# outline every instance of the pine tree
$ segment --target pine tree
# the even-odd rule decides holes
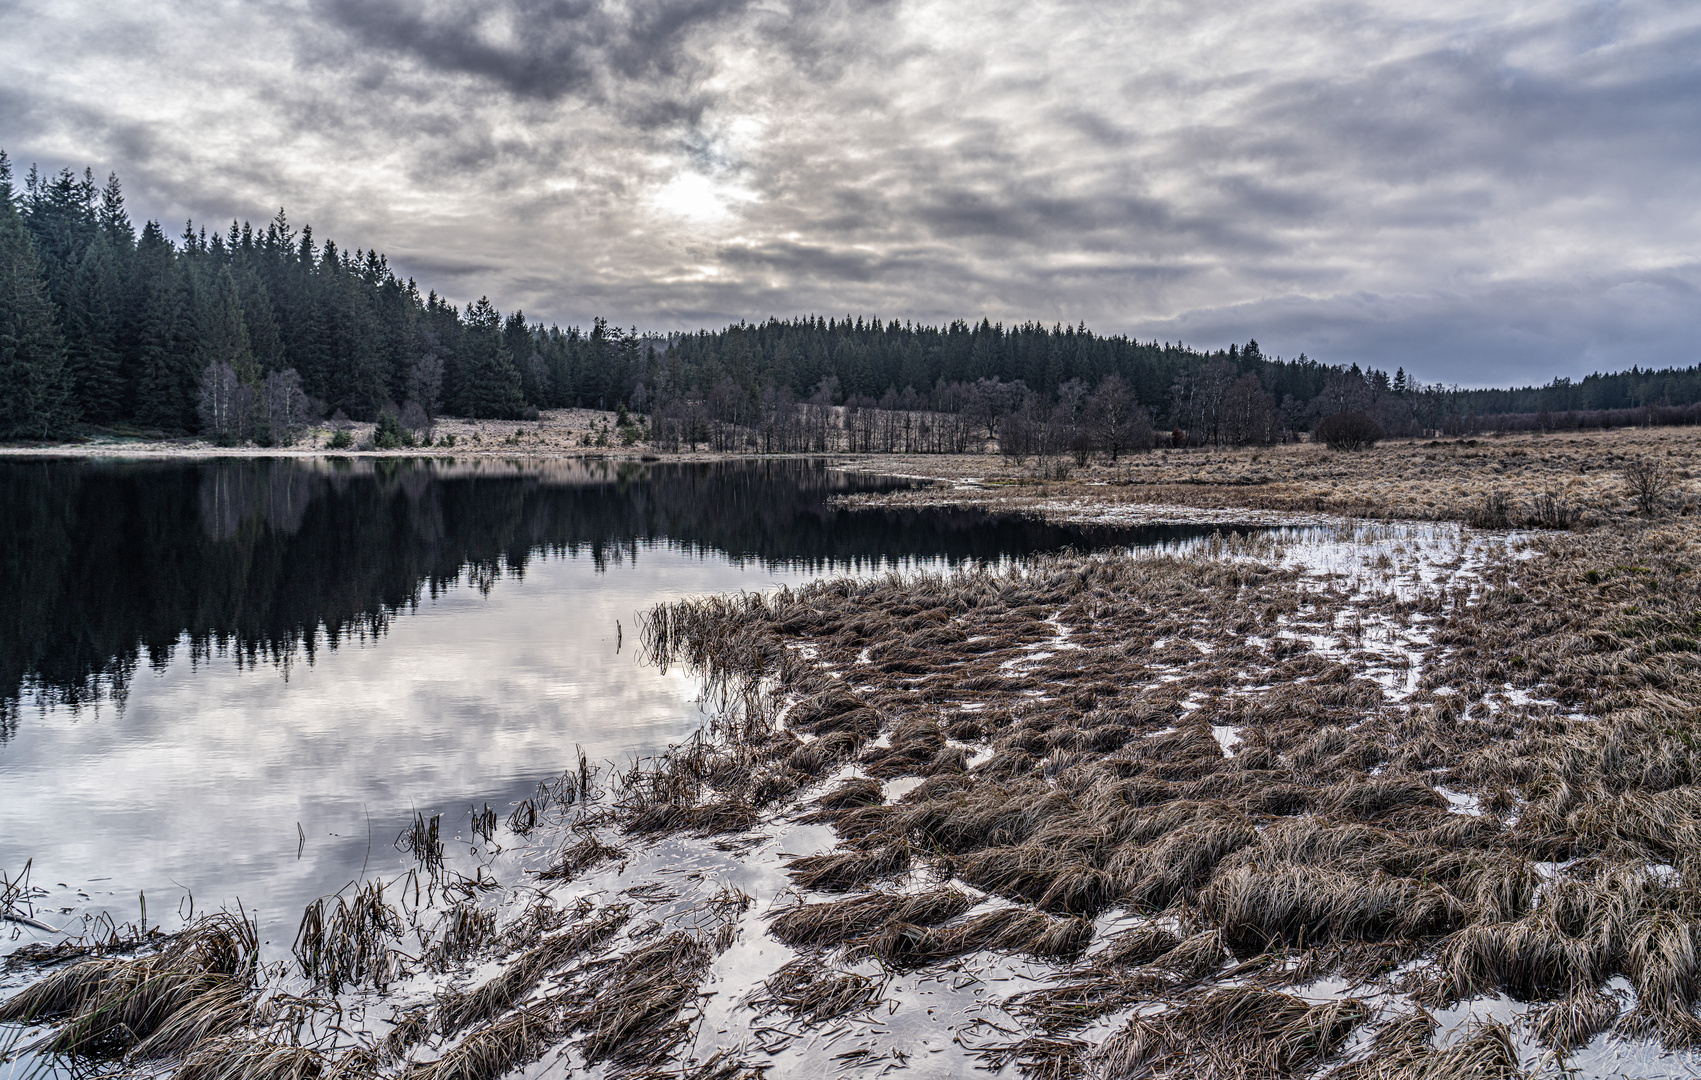
[[[9,161],[0,150],[0,438],[47,438],[64,433],[74,420],[70,380],[65,363],[63,343],[54,320],[54,310],[34,247],[15,202]]]

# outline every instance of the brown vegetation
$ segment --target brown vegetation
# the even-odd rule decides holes
[[[1323,513],[1377,519],[1470,521],[1480,525],[1591,526],[1647,513],[1633,473],[1651,463],[1657,478],[1652,504],[1656,516],[1693,514],[1701,488],[1701,443],[1688,428],[1629,429],[1602,432],[1524,433],[1445,440],[1395,440],[1353,454],[1332,454],[1320,445],[1301,443],[1263,447],[1166,450],[1076,469],[1064,480],[993,456],[881,460],[883,468],[951,482],[931,489],[849,497],[848,504],[873,508],[918,505],[957,505],[1035,513],[1060,520],[1125,520],[1140,507],[1161,506],[1309,514]],[[1484,504],[1505,510],[1482,517]]]
[[[1679,1047],[1701,1045],[1701,583],[1692,518],[1634,516],[1618,469],[1553,496],[1607,527],[1473,541],[1443,535],[1420,568],[1399,537],[1349,572],[1305,572],[1281,560],[1273,537],[1222,539],[1186,556],[1060,555],[999,569],[823,581],[801,589],[664,604],[643,625],[652,656],[700,674],[717,719],[690,743],[629,767],[600,790],[587,763],[527,801],[516,831],[575,825],[534,876],[545,892],[500,931],[464,881],[451,906],[418,960],[402,955],[394,915],[378,887],[310,908],[295,947],[300,971],[322,989],[387,986],[412,962],[436,971],[505,956],[500,974],[403,1015],[369,1059],[286,1045],[261,1011],[240,934],[222,952],[192,935],[130,959],[94,955],[50,974],[0,1008],[0,1019],[55,1022],[55,1048],[181,1058],[189,1076],[323,1076],[365,1068],[427,1080],[497,1076],[563,1044],[617,1074],[678,1073],[714,961],[739,937],[750,898],[731,891],[691,902],[652,883],[609,902],[557,910],[546,893],[662,838],[739,847],[749,830],[787,823],[829,827],[836,843],[785,860],[795,896],[758,915],[781,958],[738,1007],[795,1031],[856,1022],[885,1002],[894,979],[997,960],[1050,978],[1008,987],[980,1056],[1029,1076],[1520,1077],[1516,1038],[1569,1054],[1602,1032]],[[1499,993],[1525,1012],[1516,1030],[1488,1023],[1438,1045],[1432,1011]],[[693,1075],[749,1076],[742,1049],[728,1047]],[[422,817],[406,845],[430,854],[437,831]],[[1386,446],[1338,460],[1347,468],[1412,449]],[[1387,510],[1423,486],[1385,480]],[[1127,927],[1098,941],[1092,920],[1111,913]],[[1451,505],[1480,507],[1484,489],[1464,484]],[[218,1071],[212,1049],[253,1069]]]

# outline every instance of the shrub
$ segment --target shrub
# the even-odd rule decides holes
[[[1313,438],[1326,444],[1330,449],[1340,451],[1354,451],[1367,449],[1383,438],[1382,430],[1375,420],[1365,414],[1356,412],[1344,412],[1334,414],[1321,420],[1314,429]]]
[[[1660,461],[1649,458],[1638,458],[1627,464],[1623,471],[1628,493],[1643,513],[1649,516],[1657,516],[1675,485],[1672,471]]]
[[[328,449],[346,449],[354,446],[354,441],[349,431],[343,428],[338,428],[333,433],[327,444]]]
[[[1484,497],[1480,502],[1469,510],[1466,516],[1466,523],[1476,528],[1502,529],[1510,526],[1509,501],[1503,492],[1492,492]]]
[[[1528,522],[1532,526],[1559,530],[1569,529],[1573,521],[1574,511],[1559,489],[1554,489],[1535,496],[1533,503],[1533,513]]]

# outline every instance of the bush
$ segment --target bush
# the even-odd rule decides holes
[[[354,446],[354,441],[349,431],[343,428],[338,428],[333,433],[327,444],[328,449],[346,449]]]
[[[1537,495],[1533,501],[1533,511],[1527,523],[1534,527],[1563,530],[1570,528],[1575,516],[1574,511],[1561,490],[1556,488]]]
[[[1466,514],[1466,523],[1476,528],[1503,529],[1510,526],[1509,500],[1503,492],[1494,492],[1487,495]]]
[[[1628,463],[1623,471],[1629,495],[1637,504],[1639,510],[1650,517],[1657,515],[1665,504],[1675,484],[1673,473],[1660,461],[1649,458],[1639,458]]]
[[[1362,413],[1352,412],[1342,412],[1326,417],[1318,423],[1313,433],[1313,440],[1325,443],[1330,449],[1340,451],[1354,451],[1367,449],[1383,438],[1382,430],[1375,420]]]

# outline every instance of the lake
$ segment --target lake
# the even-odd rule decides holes
[[[279,956],[308,902],[363,877],[397,874],[414,863],[394,842],[414,816],[442,814],[445,837],[470,839],[473,809],[507,810],[584,751],[593,762],[661,753],[703,723],[694,680],[644,663],[635,619],[652,604],[685,595],[791,586],[819,576],[1005,559],[1037,552],[1174,543],[1210,531],[1189,527],[1089,528],[952,510],[891,513],[834,508],[833,495],[890,490],[908,482],[835,470],[819,460],[665,463],[566,460],[544,462],[277,458],[167,462],[40,460],[0,462],[0,872],[15,878],[28,863],[36,918],[79,933],[94,920],[161,923],[169,931],[190,913],[242,904]],[[43,936],[14,926],[5,949]]]

